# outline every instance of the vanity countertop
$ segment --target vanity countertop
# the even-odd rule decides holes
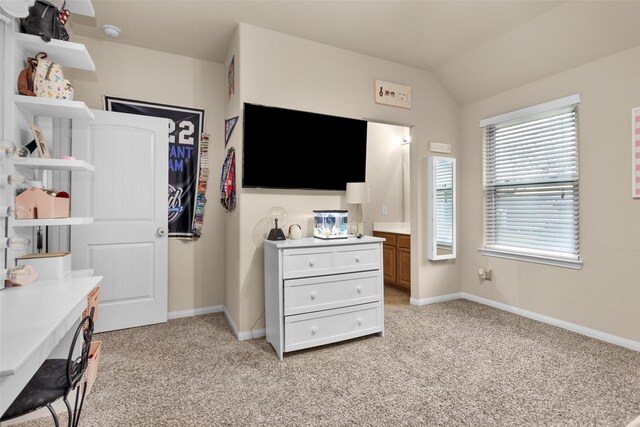
[[[410,226],[410,222],[373,222],[373,231],[392,233],[398,234],[411,235]]]

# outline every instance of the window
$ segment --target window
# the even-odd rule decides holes
[[[575,95],[480,121],[480,125],[484,130],[485,245],[479,252],[488,255],[575,268],[582,268],[579,253],[579,190],[577,144],[577,105],[581,99]]]

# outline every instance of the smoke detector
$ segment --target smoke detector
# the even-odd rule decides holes
[[[106,36],[110,38],[117,38],[121,35],[121,31],[118,27],[108,24],[106,24],[102,26],[103,31]]]

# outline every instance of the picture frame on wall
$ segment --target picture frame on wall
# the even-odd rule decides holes
[[[632,108],[632,198],[640,198],[640,107]]]
[[[30,127],[37,149],[40,158],[47,159],[51,159],[51,154],[45,140],[44,134],[42,130],[36,126],[32,124]]]

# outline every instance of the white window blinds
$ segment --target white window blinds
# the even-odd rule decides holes
[[[540,111],[520,117],[485,124],[484,170],[485,190],[485,249],[524,254],[533,256],[574,260],[579,260],[579,196],[577,138],[577,106],[573,104]]]
[[[436,174],[436,216],[437,232],[436,239],[437,246],[447,249],[451,249],[453,242],[453,161],[437,161]]]

